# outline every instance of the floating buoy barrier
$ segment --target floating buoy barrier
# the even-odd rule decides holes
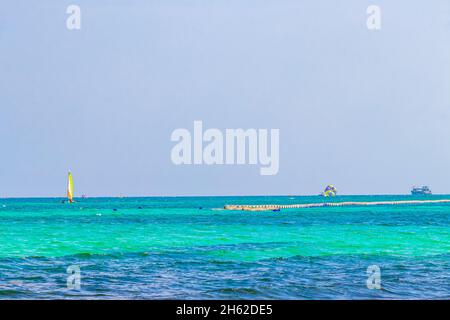
[[[273,204],[263,205],[225,205],[224,208],[226,210],[261,211],[270,211],[283,209],[304,208],[329,207],[336,207],[359,206],[367,206],[390,205],[420,204],[446,203],[450,203],[450,199],[442,199],[438,200],[414,200],[392,201],[384,201],[362,202],[348,201],[350,202],[339,202],[317,203],[292,204],[288,205],[277,205]]]

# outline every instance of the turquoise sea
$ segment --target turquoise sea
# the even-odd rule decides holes
[[[143,198],[97,198],[79,199],[73,204],[61,203],[62,199],[0,199],[0,299],[256,299],[385,299],[450,298],[450,204],[434,204],[366,207],[328,207],[305,209],[286,209],[279,212],[246,212],[221,210],[225,204],[290,204],[325,201],[319,197],[286,196],[282,197],[177,197]],[[331,201],[371,201],[450,198],[450,196],[338,196]],[[368,289],[366,282],[368,278],[367,268],[373,265],[380,267],[381,290]],[[68,266],[78,266],[80,270],[80,289],[67,288]]]

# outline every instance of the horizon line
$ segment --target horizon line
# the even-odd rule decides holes
[[[123,195],[118,195],[86,196],[84,199],[91,199],[112,198],[179,198],[183,197],[185,198],[208,197],[303,197],[322,196],[319,194],[272,194],[268,195],[131,195],[127,196]],[[10,197],[0,196],[0,199],[66,199],[66,196],[12,196]],[[410,193],[396,194],[398,193],[389,193],[385,194],[339,194],[335,196],[326,198],[333,198],[341,196],[415,196]],[[431,196],[441,196],[450,195],[445,193],[438,193],[434,194],[431,194]],[[75,196],[74,199],[83,199],[83,198],[82,196]]]

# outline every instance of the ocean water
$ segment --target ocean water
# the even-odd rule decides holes
[[[244,204],[261,203],[288,204],[325,201],[319,197],[178,197],[156,198],[97,198],[79,199],[73,204],[60,203],[62,199],[0,199],[0,299],[420,299],[450,299],[450,204],[434,204],[393,206],[286,209],[279,212],[246,212],[221,210],[225,204]],[[373,201],[419,199],[411,196],[338,196],[331,201]],[[369,289],[367,268],[374,265],[380,268],[381,289]],[[67,288],[68,266],[78,266],[80,270],[80,289]],[[450,196],[427,196],[422,199],[450,198]]]

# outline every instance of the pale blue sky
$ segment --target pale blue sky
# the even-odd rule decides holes
[[[429,184],[435,193],[450,193],[450,0],[369,1],[361,0],[331,1],[248,0],[94,1],[36,1],[4,0],[0,7],[0,196],[64,196],[67,170],[73,171],[77,195],[230,195],[265,194],[318,194],[328,182],[335,184],[340,194],[407,193],[413,184]],[[280,170],[277,176],[259,176],[259,166],[174,166],[170,159],[170,133],[177,128],[192,128],[193,120],[202,120],[206,128],[280,128]],[[69,32],[66,28],[66,6],[77,3],[82,8],[82,30]],[[382,30],[370,32],[366,27],[366,7],[375,3],[382,8]]]

